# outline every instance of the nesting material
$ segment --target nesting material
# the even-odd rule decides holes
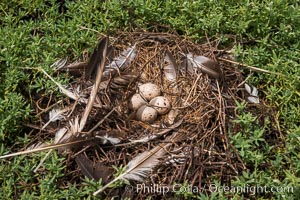
[[[70,138],[65,142],[74,142],[61,150],[68,149],[70,158],[67,164],[66,177],[73,177],[70,184],[81,181],[82,175],[73,168],[77,166],[73,158],[75,154],[79,168],[90,177],[99,177],[100,170],[88,171],[100,165],[103,170],[102,178],[105,182],[114,181],[114,171],[111,166],[126,166],[126,174],[118,178],[126,177],[126,181],[141,181],[147,185],[156,184],[168,186],[189,183],[205,192],[205,184],[219,180],[225,184],[230,185],[232,177],[246,169],[229,139],[228,132],[229,126],[233,135],[239,128],[230,124],[235,114],[236,101],[242,101],[248,96],[243,89],[238,88],[244,80],[242,73],[235,67],[228,63],[217,61],[219,56],[226,56],[224,52],[218,50],[219,41],[215,40],[202,44],[196,44],[186,38],[167,33],[118,33],[118,37],[110,39],[109,49],[116,49],[108,55],[98,53],[107,58],[103,60],[104,71],[99,90],[94,89],[95,93],[88,116],[84,118],[84,126],[80,126],[89,96],[95,82],[94,79],[84,80],[84,69],[78,69],[77,75],[81,73],[81,77],[73,77],[67,87],[62,91],[69,96],[60,101],[54,96],[37,95],[33,101],[40,120],[35,126],[46,124],[41,130],[34,129],[31,135],[35,135],[31,143],[38,143],[37,138],[43,138],[45,141],[54,137],[53,133],[63,128],[74,131],[74,133],[67,132],[64,138]],[[123,186],[118,190],[105,187],[110,198],[117,195],[121,198],[129,197]],[[49,119],[48,112],[54,108],[69,111],[56,121]],[[149,194],[142,191],[130,194],[131,199],[145,199]],[[153,193],[153,198],[169,198],[159,193]],[[73,67],[66,62],[67,70],[60,66],[59,70],[66,72]],[[214,61],[213,68],[204,61]],[[94,63],[83,58],[82,63]],[[89,160],[88,167],[84,167],[85,160]],[[45,109],[49,104],[51,108]],[[78,68],[73,68],[73,72]],[[94,194],[103,192],[99,191]]]

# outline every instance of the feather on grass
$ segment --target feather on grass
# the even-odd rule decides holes
[[[261,102],[259,100],[258,94],[258,91],[256,87],[252,86],[252,89],[246,82],[245,85],[245,89],[248,93],[251,96],[247,97],[247,100],[251,103],[259,104],[257,103]]]

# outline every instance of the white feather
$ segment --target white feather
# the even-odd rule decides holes
[[[98,138],[102,139],[102,143],[105,144],[109,141],[111,144],[117,144],[121,142],[122,141],[118,138],[114,138],[107,135],[103,136],[95,136]]]
[[[253,86],[253,89],[251,95],[257,97],[258,97],[258,92],[257,88]]]
[[[251,91],[252,91],[250,86],[246,83],[245,82],[245,86],[244,84],[246,91],[247,91],[249,95],[251,95]]]
[[[55,109],[51,110],[49,113],[49,117],[52,122],[55,121],[64,119],[63,112],[64,114],[65,110]]]
[[[64,119],[63,113],[67,111],[67,110],[54,109],[50,111],[49,114],[49,120],[42,128],[42,130],[46,128],[50,123],[55,121]]]
[[[251,103],[253,103],[258,104],[259,102],[259,98],[257,97],[250,96],[246,99]]]
[[[247,100],[251,103],[253,103],[258,104],[259,102],[258,91],[256,87],[252,86],[252,88],[251,90],[251,86],[250,86],[246,83],[245,82],[245,87],[246,91],[252,96],[247,97]]]
[[[160,148],[161,149],[156,152],[147,151],[143,153],[142,153],[128,163],[127,167],[127,171],[131,172],[132,173],[128,173],[121,178],[128,181],[131,180],[135,180],[141,182],[143,182],[144,178],[150,173],[152,168],[156,166],[160,161],[159,158],[161,158],[165,153],[165,151],[164,150]],[[141,161],[144,161],[150,153],[151,157],[151,162],[143,163],[141,165]]]

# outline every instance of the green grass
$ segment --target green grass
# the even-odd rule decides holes
[[[239,133],[230,135],[232,144],[236,147],[244,163],[252,167],[233,182],[232,185],[251,184],[271,186],[289,186],[294,187],[294,193],[284,193],[262,194],[256,197],[267,198],[299,198],[300,176],[300,105],[300,39],[300,7],[298,1],[208,1],[150,1],[132,0],[122,1],[112,0],[101,3],[95,1],[24,1],[1,1],[0,6],[0,132],[0,155],[11,150],[11,144],[22,146],[28,143],[28,130],[23,128],[23,121],[28,119],[32,110],[30,94],[37,92],[45,93],[57,92],[57,88],[42,74],[37,71],[28,69],[34,67],[42,67],[51,73],[50,65],[59,58],[67,57],[71,60],[78,59],[83,51],[91,51],[99,36],[93,29],[101,33],[108,33],[112,34],[117,30],[128,31],[132,30],[165,31],[174,30],[183,35],[187,35],[195,41],[202,42],[206,33],[209,37],[221,38],[221,45],[225,47],[232,47],[237,60],[245,64],[284,74],[284,76],[278,76],[261,73],[253,73],[249,82],[258,87],[263,102],[267,107],[276,109],[276,113],[269,113],[275,115],[278,123],[276,125],[281,132],[284,144],[268,143],[266,133],[267,127],[260,127],[255,116],[246,110],[243,104],[239,102],[235,122],[242,125]],[[90,182],[83,186],[72,185],[67,189],[58,187],[58,180],[64,174],[65,166],[62,158],[54,154],[46,160],[44,174],[32,174],[31,170],[40,160],[43,154],[26,157],[17,157],[10,160],[0,160],[0,192],[5,200],[15,197],[21,199],[58,199],[68,196],[69,199],[87,198],[97,188],[97,184]],[[204,198],[226,198],[224,192],[220,192]],[[64,76],[59,76],[60,83],[66,81]],[[242,194],[233,194],[236,198]],[[245,73],[250,72],[244,68]]]

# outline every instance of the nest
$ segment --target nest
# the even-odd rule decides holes
[[[155,165],[143,180],[144,186],[158,186],[172,188],[176,184],[186,184],[198,188],[204,193],[210,193],[208,186],[216,180],[230,186],[231,179],[245,169],[243,163],[230,143],[227,132],[232,124],[230,120],[234,115],[235,101],[245,99],[244,91],[239,88],[244,79],[242,73],[230,63],[218,60],[222,75],[220,79],[212,78],[208,74],[200,72],[190,72],[182,64],[186,59],[188,53],[205,56],[215,61],[220,58],[228,56],[225,51],[217,50],[218,40],[199,45],[183,37],[171,34],[139,33],[120,33],[117,38],[110,38],[110,45],[116,48],[106,57],[105,66],[129,47],[135,47],[136,55],[130,63],[121,69],[110,71],[102,80],[94,104],[89,114],[83,129],[70,141],[68,146],[60,147],[58,151],[69,157],[65,179],[69,182],[82,182],[83,174],[95,180],[103,179],[101,183],[105,184],[114,179],[115,170],[111,166],[123,167],[143,153],[159,147],[164,151],[164,155],[158,158],[159,164]],[[168,114],[159,116],[152,124],[135,120],[134,113],[129,107],[130,98],[138,91],[138,84],[152,82],[160,87],[162,94],[170,99],[172,106],[173,118]],[[45,141],[50,138],[54,138],[56,132],[63,127],[70,129],[75,127],[76,118],[81,118],[86,107],[86,103],[68,98],[58,101],[55,96],[41,98],[37,101],[36,112],[40,114],[42,106],[47,104],[47,109],[40,115],[40,124],[44,125],[49,119],[47,112],[51,109],[55,108],[66,111],[61,119],[51,123],[36,134],[36,139]],[[88,80],[84,77],[87,73],[87,64],[76,62],[68,65],[64,63],[57,73],[69,73],[72,77],[68,89],[84,98],[88,99],[94,83],[92,78]],[[126,190],[124,185],[118,188],[107,188],[102,194],[110,197],[115,196],[143,199],[149,195],[149,190]],[[171,81],[166,78],[164,68],[166,64],[165,57],[167,51],[175,58],[178,67],[175,81]],[[151,195],[160,198],[167,196],[158,191],[150,191]],[[130,183],[134,189],[139,182],[130,179]],[[117,139],[116,143],[112,144],[108,137]],[[175,193],[167,193],[171,197]]]

